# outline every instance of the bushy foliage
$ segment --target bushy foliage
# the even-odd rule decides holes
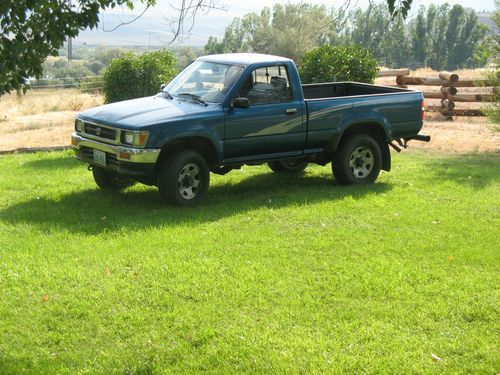
[[[104,84],[103,91],[106,103],[108,103],[130,99],[152,95],[158,92],[161,84],[170,81],[176,73],[176,61],[172,52],[163,50],[152,52],[147,52],[141,55],[128,54],[120,58],[113,59],[105,71],[103,77]]]
[[[359,46],[355,45],[333,46],[326,45],[306,52],[299,68],[299,72],[303,83],[327,82],[332,81],[353,81],[369,83],[373,83],[378,69],[378,64],[369,51]]]

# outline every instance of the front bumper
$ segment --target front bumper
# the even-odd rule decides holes
[[[134,176],[146,176],[151,175],[154,171],[155,165],[160,153],[161,149],[140,149],[109,144],[86,138],[74,132],[71,136],[71,141],[73,149],[75,150],[77,159],[87,163],[101,167],[119,174]],[[106,153],[106,165],[104,166],[95,163],[93,156],[93,149],[101,150]]]

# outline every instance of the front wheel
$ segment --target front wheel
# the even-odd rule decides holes
[[[136,182],[129,178],[120,176],[113,173],[104,169],[99,167],[93,166],[92,169],[93,176],[96,183],[101,189],[111,191],[119,191],[131,186],[133,186]]]
[[[303,171],[308,166],[308,162],[303,159],[288,159],[290,160],[276,161],[272,161],[268,162],[268,165],[273,172],[278,173],[299,173]]]
[[[184,150],[171,155],[162,164],[159,177],[159,192],[161,197],[165,202],[175,204],[181,206],[193,206],[202,201],[208,191],[210,179],[210,173],[208,165],[202,155],[195,151],[191,150]]]
[[[354,184],[362,184],[373,183],[377,178],[380,172],[382,163],[382,153],[378,142],[373,138],[366,134],[357,134],[348,138],[342,143],[334,156],[332,164],[332,169],[334,176],[338,183],[345,185]]]

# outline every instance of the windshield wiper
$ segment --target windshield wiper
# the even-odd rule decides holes
[[[185,96],[190,98],[205,106],[209,105],[205,102],[205,101],[200,98],[200,96],[190,93],[180,93],[176,95],[179,96]]]
[[[161,91],[161,92],[166,95],[168,99],[173,99],[173,97],[168,91],[164,90]]]

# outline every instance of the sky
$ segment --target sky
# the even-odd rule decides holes
[[[100,17],[101,21],[98,30],[86,30],[77,37],[75,43],[81,43],[111,45],[121,45],[168,46],[173,36],[171,22],[177,13],[176,9],[182,0],[157,0],[156,6],[147,10],[142,17],[128,25],[123,25],[110,33],[102,30],[110,30],[121,23],[131,21],[144,10],[144,5],[137,1],[133,11],[118,7],[112,10],[103,12]],[[227,25],[236,17],[240,17],[250,12],[259,12],[265,6],[271,7],[276,3],[300,3],[296,0],[289,1],[263,0],[215,0],[217,7],[225,9],[212,9],[206,14],[199,14],[196,19],[195,25],[190,33],[186,33],[173,45],[180,45],[203,46],[210,35],[218,37],[222,36]],[[494,10],[494,0],[448,0],[449,4],[459,4],[463,6],[472,8],[479,12]],[[359,7],[366,8],[370,0],[333,0],[329,1],[313,0],[305,0],[302,2],[333,7],[341,7],[348,1],[351,8]],[[414,0],[410,17],[417,12],[420,5],[441,4],[445,1]]]

